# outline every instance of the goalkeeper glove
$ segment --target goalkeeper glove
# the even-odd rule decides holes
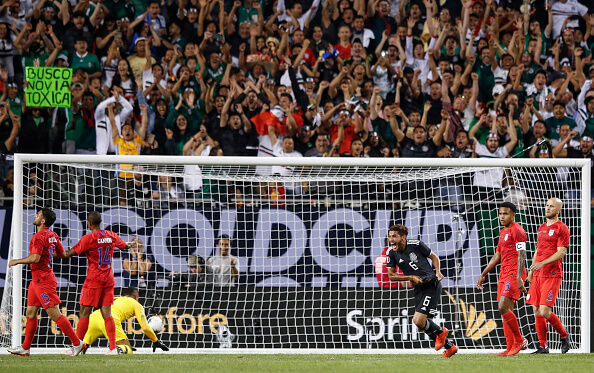
[[[159,348],[164,351],[169,351],[169,349],[162,341],[158,340],[154,342],[153,341],[152,346],[153,352],[155,352],[157,348]]]

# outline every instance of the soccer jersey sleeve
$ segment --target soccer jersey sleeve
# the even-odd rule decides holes
[[[557,247],[563,247],[568,248],[569,244],[569,239],[570,233],[568,227],[564,224],[563,224],[559,232],[557,243]]]
[[[419,252],[423,255],[428,258],[431,254],[431,250],[424,242],[420,241],[419,241]]]
[[[140,303],[134,301],[134,313],[136,318],[140,325],[142,330],[149,339],[154,342],[158,340],[158,338],[152,329],[149,325],[145,314],[144,309]]]
[[[113,233],[113,240],[114,246],[120,249],[121,250],[125,248],[127,244],[126,242],[122,240],[120,236],[115,233]]]
[[[60,240],[60,239],[56,237],[55,249],[54,247],[54,249],[56,254],[60,255],[65,252],[63,245]]]
[[[396,265],[396,259],[394,255],[394,251],[390,249],[389,249],[386,254],[386,267],[389,268],[394,268]]]
[[[89,246],[87,243],[87,236],[83,236],[82,238],[73,248],[78,255],[79,255],[89,250],[90,247]]]
[[[516,227],[518,228],[514,230],[514,234],[516,251],[519,251],[526,250],[526,244],[527,236],[524,230],[519,226]]]

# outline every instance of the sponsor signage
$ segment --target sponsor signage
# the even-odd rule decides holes
[[[335,286],[361,288],[378,287],[374,265],[384,246],[390,224],[402,223],[409,227],[409,239],[422,239],[440,258],[443,272],[446,277],[442,283],[444,287],[473,287],[480,272],[481,259],[479,228],[475,222],[453,219],[454,213],[448,210],[426,209],[404,211],[400,210],[368,210],[345,208],[328,208],[321,206],[289,206],[280,208],[188,209],[161,210],[122,208],[115,208],[102,211],[103,228],[114,230],[126,241],[131,241],[134,235],[144,243],[144,251],[153,261],[153,278],[157,287],[168,286],[167,273],[188,271],[187,258],[188,254],[197,254],[206,259],[215,254],[216,237],[227,233],[231,238],[231,254],[239,258],[240,284],[252,284],[261,286],[300,287],[306,286],[319,287]],[[66,248],[72,247],[85,233],[86,211],[56,209],[57,219],[53,229],[57,232]],[[73,258],[69,260],[55,260],[53,264],[60,286],[75,286],[83,281],[86,270],[85,259]],[[10,226],[11,210],[0,210],[0,219],[5,220],[2,249],[0,257],[0,286],[5,273]],[[30,209],[23,212],[23,248],[26,253],[33,230],[31,222],[36,211]],[[118,284],[122,284],[122,257],[116,249],[113,266]]]
[[[141,291],[141,300],[149,314],[158,314],[164,321],[164,330],[157,335],[172,348],[343,348],[352,349],[383,348],[432,348],[433,343],[411,323],[414,310],[412,289],[397,288],[387,289],[345,289],[339,290],[306,288],[302,289],[264,288],[249,286],[224,288],[199,286],[189,289],[162,288],[156,291]],[[468,290],[457,296],[446,291],[442,294],[441,312],[434,320],[450,329],[452,338],[459,347],[470,349],[479,348],[503,348],[505,343],[493,287],[482,292]],[[67,341],[53,322],[43,317],[33,346],[63,346]],[[75,325],[78,321],[78,292],[70,288],[62,288],[58,290],[62,299],[61,310]],[[123,325],[133,347],[150,347],[151,342],[142,332],[137,322],[132,319]],[[523,333],[530,341],[533,325],[522,300],[521,306],[516,308]],[[579,331],[571,324],[568,331],[573,335]],[[106,338],[99,340],[99,346],[106,346]],[[221,332],[224,332],[232,338],[221,338]],[[4,329],[8,323],[0,323]]]

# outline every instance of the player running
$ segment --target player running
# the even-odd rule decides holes
[[[441,358],[448,358],[457,353],[458,349],[447,337],[449,332],[447,328],[442,328],[432,321],[432,318],[438,314],[438,304],[441,296],[442,288],[440,282],[444,277],[440,271],[440,265],[439,258],[422,242],[418,240],[407,240],[408,229],[404,225],[397,224],[390,227],[388,232],[389,246],[387,253],[386,264],[388,268],[388,274],[391,281],[411,281],[414,287],[415,305],[415,312],[413,318],[413,322],[420,330],[425,332],[435,343],[435,350],[439,351],[442,347],[446,348]],[[397,274],[395,270],[396,265],[402,270],[403,274]],[[433,267],[428,263],[427,258],[431,259]]]
[[[521,298],[521,291],[517,277],[524,281],[526,277],[525,263],[526,259],[526,231],[514,220],[517,209],[513,203],[505,202],[499,206],[499,221],[503,227],[499,234],[499,239],[496,251],[477,281],[477,288],[482,290],[485,276],[501,263],[499,280],[497,289],[498,307],[503,319],[503,327],[507,345],[506,350],[495,356],[515,356],[528,345],[528,341],[521,334],[517,318],[513,311],[514,303]]]
[[[559,318],[552,310],[561,287],[562,275],[562,260],[568,248],[570,235],[568,227],[559,220],[559,214],[562,208],[562,201],[557,198],[552,198],[547,201],[545,208],[545,214],[547,221],[538,228],[536,251],[528,276],[528,280],[531,284],[528,292],[527,303],[533,305],[539,347],[534,354],[549,353],[547,345],[547,320],[561,337],[561,353],[567,353],[570,348],[569,336]]]
[[[51,266],[52,256],[64,257],[64,248],[57,234],[49,229],[57,219],[55,214],[50,208],[41,208],[34,217],[33,223],[36,227],[37,232],[32,237],[29,247],[30,255],[26,258],[10,260],[9,267],[21,264],[31,264],[32,281],[29,283],[27,298],[25,338],[22,346],[9,348],[8,352],[15,355],[30,356],[30,347],[38,327],[38,315],[40,306],[44,309],[50,318],[71,341],[73,345],[70,350],[70,354],[75,356],[79,354],[83,346],[72,327],[69,321],[60,311],[58,306],[61,302],[57,292],[57,281]]]
[[[116,297],[111,307],[112,316],[115,322],[116,334],[116,345],[125,346],[125,349],[128,354],[132,354],[132,347],[124,330],[121,323],[133,317],[135,317],[144,333],[153,343],[153,352],[158,348],[164,351],[170,350],[164,343],[160,341],[152,329],[149,325],[145,315],[143,306],[139,302],[139,293],[137,288],[131,287],[123,290],[121,297]],[[89,319],[89,326],[83,340],[85,344],[84,349],[82,353],[100,337],[107,337],[106,327],[100,310],[96,310],[91,315]]]
[[[109,341],[109,354],[117,354],[116,345],[116,329],[114,320],[111,314],[111,306],[114,301],[114,288],[115,284],[112,267],[112,259],[115,246],[120,249],[128,249],[127,245],[115,232],[100,229],[101,215],[97,212],[90,212],[87,218],[87,224],[91,233],[84,235],[76,245],[65,253],[66,257],[86,253],[88,264],[88,272],[81,291],[79,320],[76,332],[79,339],[83,339],[87,331],[92,309],[101,307],[101,313],[105,322],[106,333]]]

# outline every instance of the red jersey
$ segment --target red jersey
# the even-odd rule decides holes
[[[396,281],[391,281],[388,275],[388,269],[386,263],[386,253],[389,247],[385,247],[380,256],[377,257],[375,261],[375,270],[378,283],[380,287],[406,287],[405,283],[403,283]],[[399,267],[395,266],[395,272],[398,274],[403,274]]]
[[[562,221],[558,221],[548,227],[546,222],[541,225],[538,230],[537,241],[536,261],[540,262],[546,259],[556,253],[558,247],[564,247],[568,248],[570,235],[568,227]],[[543,277],[562,277],[562,259],[544,266],[544,267],[539,270],[534,272],[534,276]]]
[[[112,259],[115,246],[121,249],[126,248],[126,243],[114,232],[107,230],[98,230],[85,235],[81,239],[73,248],[78,254],[86,253],[88,264],[88,270],[85,282],[85,287],[107,287],[115,285],[112,267]]]
[[[54,253],[60,254],[64,252],[63,246],[57,234],[48,228],[46,228],[41,231],[34,234],[30,242],[29,249],[29,254],[39,254],[41,257],[39,263],[31,263],[32,280],[40,280],[37,282],[51,282],[56,283],[56,279],[51,264]]]
[[[526,244],[527,236],[525,231],[518,222],[513,222],[509,228],[504,228],[500,231],[497,252],[501,253],[500,281],[506,280],[513,276],[515,278],[517,275],[517,269],[518,256],[517,251],[526,249]],[[526,269],[524,269],[523,276],[526,272]]]
[[[339,152],[340,154],[349,153],[351,152],[351,143],[354,139],[358,139],[359,137],[357,133],[355,133],[353,124],[344,127],[345,136]],[[333,125],[329,131],[331,138],[331,142],[334,142],[338,136],[338,125]]]
[[[339,56],[342,60],[346,60],[352,57],[351,48],[351,44],[349,43],[347,47],[344,47],[339,43],[335,45],[334,48],[339,51]]]

